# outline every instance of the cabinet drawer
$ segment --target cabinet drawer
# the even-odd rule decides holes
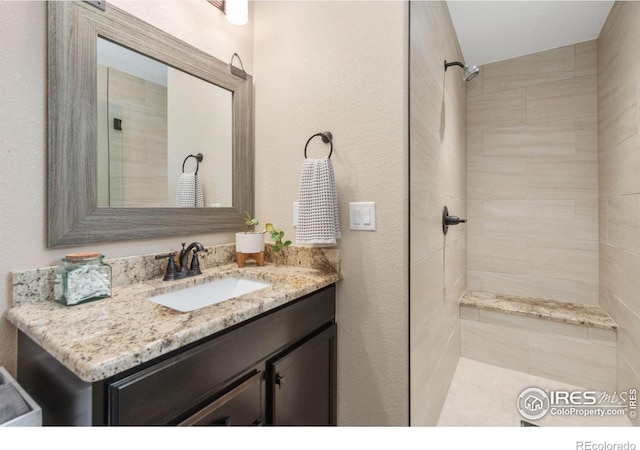
[[[262,402],[263,372],[258,372],[229,391],[213,401],[180,423],[179,426],[198,426],[209,425],[238,426],[261,425],[263,421],[262,406]]]

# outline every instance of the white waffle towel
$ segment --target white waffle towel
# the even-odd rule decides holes
[[[176,207],[204,207],[204,198],[203,189],[199,179],[196,173],[182,173],[179,179],[176,196]]]
[[[338,204],[334,173],[330,158],[326,157],[321,159],[305,159],[301,169],[296,237],[297,244],[321,246],[331,246],[336,245],[336,240],[341,238],[338,214]]]

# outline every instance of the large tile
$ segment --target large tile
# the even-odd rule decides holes
[[[485,127],[483,139],[484,154],[491,156],[501,156],[505,157],[522,156],[537,158],[542,156],[555,157],[562,155],[574,155],[576,151],[576,125],[573,117],[567,117],[559,120],[539,123],[521,124],[506,127],[488,123]]]
[[[509,162],[501,161],[493,163],[489,162],[484,162],[477,164],[470,163],[467,170],[468,184],[468,198],[472,200],[514,200],[526,198],[526,173],[527,167],[524,162]]]
[[[522,330],[490,324],[465,320],[460,320],[461,356],[497,366],[527,372],[529,363],[528,358],[528,332]]]
[[[610,295],[614,295],[620,299],[633,311],[640,315],[640,298],[637,293],[640,292],[640,278],[631,274],[640,274],[640,254],[630,252],[608,244],[601,243],[599,256],[600,262],[600,284],[607,289]]]
[[[468,199],[467,202],[467,217],[468,221],[466,225],[467,231],[467,236],[469,240],[484,236],[484,227],[483,223],[484,213],[484,201]]]
[[[467,128],[467,164],[475,164],[482,163],[483,159],[484,145],[484,132],[482,128]]]
[[[460,298],[464,293],[467,287],[466,278],[467,267],[466,264],[466,239],[464,238],[457,241],[452,245],[445,246],[445,264],[444,271],[445,293],[445,301],[458,303]]]
[[[517,274],[504,274],[492,272],[475,272],[475,278],[482,282],[469,283],[469,289],[476,289],[485,291],[526,297],[541,298],[549,298],[546,294],[546,285],[539,279],[529,276]],[[482,288],[474,287],[482,285]]]
[[[526,114],[527,122],[532,123],[565,119],[569,117],[596,117],[598,105],[596,75],[590,75],[581,77],[530,86],[526,88],[527,101]]]
[[[527,264],[527,247],[525,241],[521,239],[492,237],[469,238],[467,253],[467,257],[469,269],[484,272],[492,272],[521,274],[526,272]]]
[[[443,251],[439,250],[432,254],[428,257],[411,264],[410,271],[411,278],[410,283],[411,325],[413,327],[425,326],[427,322],[438,310],[444,302],[445,296],[443,278],[444,264]]]
[[[438,215],[437,208],[444,201],[437,197],[425,192],[412,190],[410,193],[410,237],[411,242],[410,249],[410,261],[412,264],[427,257],[437,251],[442,249],[444,245],[444,241],[441,224],[441,211]]]
[[[518,200],[494,201],[484,201],[484,228],[485,236],[496,236],[530,238],[552,238],[565,237],[571,234],[575,227],[575,200]]]
[[[618,325],[617,347],[624,356],[628,364],[636,373],[640,373],[640,317],[637,312],[633,311],[618,298],[611,295],[609,302],[609,313]]]
[[[438,421],[438,426],[514,426],[512,413],[515,408],[515,399],[510,399],[504,392],[504,386],[510,381],[513,376],[518,376],[518,372],[469,359],[462,356],[458,362],[449,390]]]
[[[607,241],[609,244],[635,252],[640,252],[640,195],[625,196],[610,198],[607,205]]]
[[[587,340],[588,336],[587,327],[541,319],[486,310],[480,310],[478,314],[478,320],[481,322],[535,332],[562,336],[577,339]]]
[[[574,160],[539,162],[528,162],[526,168],[526,198],[539,200],[548,199],[596,199],[598,194],[598,173],[597,160],[590,162],[579,162]]]
[[[619,352],[618,357],[618,381],[617,388],[618,392],[627,392],[632,389],[639,391],[640,389],[640,376],[632,369],[623,353]],[[630,421],[633,426],[640,426],[640,418],[636,417]]]
[[[472,270],[467,270],[467,285],[469,289],[484,291],[485,289],[485,285],[484,281],[485,277],[485,272],[480,272]]]
[[[469,271],[468,284],[468,289],[480,290],[518,296],[549,299],[553,300],[591,305],[598,305],[598,283],[596,279],[591,283],[578,282],[571,280],[563,280],[555,278],[547,278],[516,274],[505,274],[490,272]]]
[[[575,68],[575,76],[578,77],[588,75],[597,74],[597,40],[592,40],[576,44],[575,45],[575,60],[574,64]]]
[[[481,96],[469,97],[467,103],[467,122],[469,127],[490,126],[494,127],[499,126],[514,125],[524,123],[526,116],[526,92],[524,88],[502,92],[498,92]]]
[[[559,301],[583,304],[597,306],[599,305],[599,300],[598,277],[588,282],[584,282],[572,280],[566,280],[554,278],[540,279],[540,283],[544,285],[545,298],[554,299]]]
[[[411,348],[410,352],[411,364],[411,377],[415,379],[423,387],[429,384],[433,377],[437,376],[439,363],[451,349],[449,347],[449,342],[454,338],[457,343],[459,334],[458,327],[458,304],[444,303],[437,315],[419,330],[411,329]]]
[[[599,224],[598,220],[599,208],[599,202],[597,196],[595,195],[590,197],[578,198],[575,201],[575,206],[576,220],[575,227],[572,238],[577,240],[598,241],[598,230]]]
[[[600,197],[604,197],[609,198],[619,196],[636,194],[640,193],[640,158],[638,154],[638,148],[640,148],[640,132],[620,144],[612,148],[601,148],[599,155],[599,181]]]
[[[451,334],[449,341],[447,342],[443,353],[430,379],[422,379],[414,380],[412,376],[412,389],[415,388],[419,393],[419,397],[412,397],[411,408],[411,426],[433,426],[437,425],[445,401],[460,358],[460,346],[458,329],[456,328]]]
[[[409,160],[410,189],[423,192],[437,192],[440,182],[441,175],[438,169],[442,164],[442,160],[440,152],[441,144],[439,138],[421,124],[427,119],[415,120],[418,124],[413,124],[414,118],[412,117]]]
[[[572,241],[564,240],[560,241],[554,240],[531,239],[526,242],[527,249],[526,253],[528,262],[526,271],[527,275],[542,278],[553,278],[578,281],[589,283],[597,283],[598,277],[598,241]]]
[[[588,340],[593,343],[607,346],[616,347],[617,345],[617,330],[606,330],[598,328],[592,327],[588,327]]]
[[[618,80],[610,91],[603,87],[603,81],[600,79],[600,90],[598,98],[598,110],[599,138],[602,145],[608,146],[618,144],[633,135],[638,133],[637,83],[636,77],[628,77],[622,80]]]
[[[567,46],[489,64],[484,67],[484,78],[483,88],[485,94],[539,84],[551,81],[560,80],[574,77],[574,45]]]
[[[516,405],[517,396],[525,389],[531,387],[538,387],[544,390],[562,390],[571,391],[584,390],[584,387],[571,383],[565,383],[547,378],[532,375],[491,365],[461,357],[455,372],[437,426],[520,426],[520,422],[523,418],[517,410]],[[607,427],[614,426],[631,426],[630,422],[626,416],[605,418],[599,417],[567,416],[555,416],[548,413],[544,418],[535,422],[537,426],[546,427],[579,426]]]
[[[530,333],[529,338],[529,365],[530,373],[541,376],[600,390],[614,391],[616,384],[616,348],[594,344],[538,333]]]
[[[599,241],[606,243],[607,241],[608,229],[607,231],[608,216],[608,212],[607,208],[608,204],[608,199],[604,198],[599,198],[598,208],[599,206],[598,213],[599,235]]]

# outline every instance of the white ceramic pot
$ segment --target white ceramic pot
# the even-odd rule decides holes
[[[248,232],[240,232],[236,234],[236,253],[245,253],[249,254],[258,253],[264,250],[264,233]]]

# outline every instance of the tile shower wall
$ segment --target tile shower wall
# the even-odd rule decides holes
[[[468,182],[468,283],[470,289],[588,304],[598,304],[598,189],[596,41],[589,41],[482,66],[479,78],[468,84],[467,120]]]
[[[640,172],[640,8],[640,2],[615,2],[598,40],[598,101],[599,105],[598,130],[600,209],[600,303],[618,324],[618,388],[623,391],[631,387],[640,388],[640,286]]]
[[[167,146],[167,87],[104,65],[97,65],[98,89],[98,156],[102,165],[99,164],[99,186],[98,193],[100,206],[125,207],[133,207],[141,205],[148,207],[168,207]],[[121,130],[111,129],[109,114],[121,119],[125,125]],[[130,125],[141,123],[145,125],[135,127]]]
[[[459,358],[458,302],[466,287],[466,225],[451,226],[445,239],[441,226],[442,209],[446,204],[451,214],[466,217],[466,180],[465,121],[466,89],[460,69],[455,67],[444,73],[443,60],[462,61],[462,56],[445,2],[410,2],[410,156],[409,160],[410,180],[410,366],[411,424],[419,426],[436,425],[450,383]]]

